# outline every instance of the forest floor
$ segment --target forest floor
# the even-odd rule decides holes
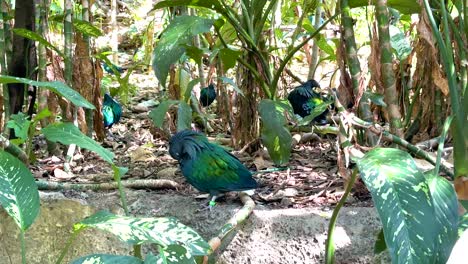
[[[153,74],[137,74],[133,73],[129,81],[138,87],[138,92],[124,108],[123,119],[111,128],[114,138],[107,137],[102,145],[114,152],[116,164],[130,169],[122,180],[147,179],[165,179],[175,181],[179,186],[175,189],[159,189],[154,191],[163,194],[181,194],[195,197],[201,194],[188,184],[178,169],[178,163],[168,155],[168,144],[167,139],[158,138],[151,133],[154,126],[147,113],[154,107],[147,107],[158,101],[159,92],[155,86],[156,80]],[[272,209],[287,208],[300,208],[328,206],[334,206],[343,195],[345,181],[337,173],[337,154],[335,149],[336,141],[336,136],[328,136],[311,142],[297,145],[293,148],[291,157],[287,170],[254,174],[260,186],[253,197],[256,203]],[[63,172],[63,157],[38,156],[38,162],[32,168],[35,177],[43,180],[74,183],[91,183],[112,182],[112,170],[109,165],[95,154],[88,151],[84,150],[75,154],[74,161],[72,165],[73,176]],[[274,168],[265,151],[259,151],[251,155],[232,151],[250,170],[255,171]],[[359,206],[363,207],[372,206],[370,196],[363,184],[358,181],[351,196],[347,200],[346,206]],[[224,131],[214,131],[209,138],[218,138]],[[44,146],[45,141],[41,139],[35,143]],[[208,112],[215,108],[211,105]],[[215,123],[216,119],[209,121]]]

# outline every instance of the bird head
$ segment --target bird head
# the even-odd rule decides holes
[[[108,103],[112,102],[113,99],[112,98],[109,94],[105,93],[107,94],[104,94],[104,102],[105,104]]]
[[[308,80],[305,84],[304,82],[304,86],[309,88],[313,88],[315,87],[320,88],[320,86],[318,82],[313,79]]]
[[[204,135],[192,130],[184,130],[179,132],[172,136],[169,142],[169,154],[175,159],[179,161],[183,159],[194,159],[201,150],[208,147],[208,140]]]
[[[213,90],[215,89],[214,84],[212,83],[208,85],[208,89]]]

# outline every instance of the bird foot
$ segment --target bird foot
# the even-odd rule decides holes
[[[212,198],[209,202],[208,205],[204,204],[201,204],[201,207],[196,211],[199,212],[207,211],[211,212],[213,211],[216,204],[216,202],[217,201],[213,200],[217,198],[216,197]]]
[[[200,208],[196,211],[199,212],[209,212],[211,213],[214,209],[215,204],[216,206],[216,202],[211,201],[207,204],[209,205],[203,203],[203,204],[200,205]]]

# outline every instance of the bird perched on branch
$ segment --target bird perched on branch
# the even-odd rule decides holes
[[[184,130],[175,134],[169,141],[169,152],[172,157],[179,161],[180,167],[183,175],[187,180],[187,182],[194,186],[198,191],[209,193],[211,197],[209,205],[210,210],[215,204],[216,198],[222,193],[233,191],[242,191],[251,190],[257,188],[257,183],[252,177],[252,173],[233,155],[218,145],[209,142],[205,135],[191,130]]]
[[[111,74],[115,74],[115,70],[116,71],[120,73],[123,73],[124,71],[125,70],[121,67],[113,64],[109,65],[107,63],[103,62],[103,68],[107,73]]]
[[[121,105],[108,94],[106,93],[104,96],[103,106],[102,111],[104,122],[104,127],[107,128],[111,128],[113,124],[117,123],[119,122],[122,115],[122,109]]]
[[[204,107],[211,105],[216,98],[216,93],[215,88],[213,84],[209,84],[209,86],[201,89],[200,94],[199,100],[201,105]]]
[[[303,118],[311,114],[312,111],[320,104],[324,103],[323,99],[319,92],[314,91],[314,88],[320,88],[318,82],[312,79],[301,85],[297,87],[292,91],[288,94],[288,99],[292,106],[295,114],[299,115]],[[328,112],[328,108],[318,116],[314,118],[314,122],[321,125],[327,124],[326,116]]]

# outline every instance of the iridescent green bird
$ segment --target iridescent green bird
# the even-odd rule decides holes
[[[108,65],[107,63],[103,62],[102,65],[104,70],[108,73],[114,75],[116,71],[117,72],[122,73],[124,72],[124,69],[121,67],[114,64]]]
[[[209,204],[211,209],[214,206],[216,198],[222,193],[233,191],[240,191],[251,190],[257,188],[257,183],[252,177],[252,173],[233,155],[218,145],[209,142],[205,135],[191,130],[184,130],[175,134],[169,141],[169,152],[171,156],[179,162],[182,173],[186,180],[199,191],[209,193],[212,198]]]
[[[215,88],[213,84],[209,84],[209,86],[201,89],[200,94],[199,100],[202,106],[205,107],[211,105],[216,98],[216,93]]]
[[[104,97],[102,112],[104,121],[104,127],[107,128],[111,128],[113,124],[117,123],[119,122],[122,115],[122,108],[120,104],[112,98],[109,94],[105,94]]]
[[[324,103],[321,94],[315,91],[314,92],[314,88],[321,88],[317,81],[313,80],[310,80],[305,83],[297,87],[292,91],[288,94],[288,99],[293,108],[295,114],[299,115],[303,118],[311,114],[317,105]],[[321,125],[327,124],[326,116],[329,112],[328,109],[319,115],[320,116],[315,117],[313,121]]]

